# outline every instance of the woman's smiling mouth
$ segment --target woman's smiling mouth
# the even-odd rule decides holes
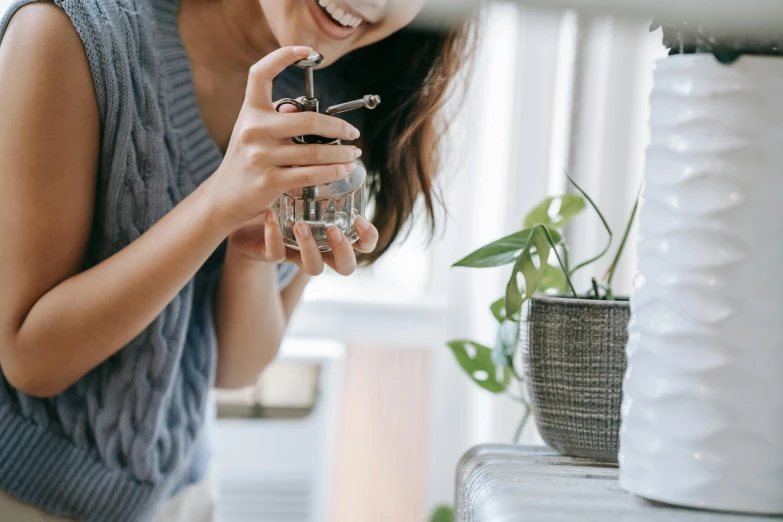
[[[356,28],[364,21],[359,17],[354,15],[347,11],[345,7],[340,5],[336,0],[317,0],[323,12],[329,16],[334,22],[339,24],[344,27],[349,27]]]
[[[335,0],[309,0],[308,2],[311,13],[318,27],[325,35],[334,40],[344,40],[356,34],[363,25],[365,21],[353,13],[346,10],[346,7]]]

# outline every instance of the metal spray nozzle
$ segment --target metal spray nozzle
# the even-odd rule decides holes
[[[301,111],[320,112],[319,103],[315,93],[314,74],[314,68],[322,64],[325,58],[320,54],[314,51],[308,58],[299,61],[294,64],[298,67],[304,69],[305,73],[305,85],[306,93],[304,99],[301,101],[289,98],[280,101],[276,108],[278,109],[284,105],[290,105],[294,106]],[[381,102],[380,96],[376,95],[367,95],[360,99],[332,106],[327,109],[324,114],[329,115],[333,115],[364,108],[372,110],[376,108]]]

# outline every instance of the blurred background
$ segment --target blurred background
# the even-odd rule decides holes
[[[325,509],[330,516],[226,519],[233,520],[329,520],[333,522],[409,522],[426,520],[434,506],[453,503],[455,470],[460,457],[473,445],[488,442],[510,443],[523,412],[519,404],[479,389],[459,367],[445,343],[449,339],[468,338],[493,346],[497,326],[488,306],[504,293],[508,269],[470,270],[451,268],[452,264],[480,246],[520,229],[523,217],[542,197],[567,192],[566,171],[592,196],[619,237],[634,203],[642,175],[648,105],[654,61],[665,54],[659,33],[649,33],[650,21],[581,16],[571,11],[523,7],[515,3],[494,2],[483,12],[480,50],[467,96],[450,108],[456,114],[440,180],[448,211],[433,242],[428,241],[425,224],[415,223],[410,238],[376,265],[347,280],[329,274],[312,282],[290,328],[290,342],[335,341],[342,347],[327,364],[340,374],[322,385],[323,428],[313,429],[311,443],[323,447],[327,472],[315,471],[311,490],[314,510]],[[568,232],[574,259],[585,259],[601,250],[606,236],[598,218],[587,211]],[[235,447],[231,450],[254,456],[258,474],[263,474],[265,452],[302,451],[280,436],[267,447]],[[636,245],[630,244],[616,280],[616,293],[629,295]],[[524,432],[523,443],[540,443],[532,421]],[[589,269],[576,284],[580,292],[589,285]]]
[[[659,33],[649,33],[649,20],[580,15],[568,10],[527,7],[500,1],[490,4],[482,14],[480,50],[467,94],[449,108],[455,115],[440,181],[448,210],[433,241],[427,237],[425,223],[413,223],[410,238],[373,267],[347,280],[329,273],[311,283],[296,314],[278,362],[268,369],[256,388],[216,395],[217,420],[213,428],[225,522],[367,522],[422,522],[436,505],[453,503],[456,462],[473,444],[511,441],[522,413],[520,405],[477,388],[460,369],[445,343],[449,339],[468,338],[493,345],[496,325],[488,306],[503,294],[509,271],[452,269],[451,264],[482,245],[521,228],[522,217],[543,197],[567,192],[566,171],[593,197],[618,236],[632,208],[641,178],[653,62],[664,53]],[[568,230],[574,260],[588,257],[601,250],[605,236],[598,219],[591,214]],[[636,247],[631,243],[615,282],[616,293],[628,295]],[[523,442],[537,444],[539,440],[531,421],[523,434]],[[586,289],[590,279],[577,280],[578,290]],[[0,12],[11,2],[0,0]]]

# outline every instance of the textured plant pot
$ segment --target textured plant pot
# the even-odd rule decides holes
[[[629,314],[629,304],[623,301],[596,301],[549,297],[533,297],[523,308],[520,339],[523,369],[534,417],[540,435],[551,448],[565,455],[615,461],[618,455],[622,382],[626,365],[625,352]]]
[[[783,58],[743,57],[731,66],[721,65],[710,55],[685,55],[667,58],[657,63],[651,111],[651,141],[647,153],[644,194],[640,213],[639,268],[632,300],[621,436],[620,484],[625,490],[651,500],[690,507],[761,514],[783,514],[783,276],[783,240]]]

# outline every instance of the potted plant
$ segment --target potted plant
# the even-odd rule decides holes
[[[780,319],[783,312],[783,281],[776,275],[783,263],[783,249],[778,238],[783,220],[783,95],[783,34],[738,36],[693,20],[653,24],[654,30],[662,26],[664,42],[670,49],[670,56],[657,63],[651,100],[651,139],[646,158],[645,186],[640,213],[639,274],[631,304],[632,314],[621,433],[620,482],[622,488],[648,499],[690,507],[763,514],[783,514],[783,362]]]
[[[613,278],[629,234],[636,211],[635,207],[615,256],[602,278],[594,278],[587,292],[577,292],[572,281],[576,272],[602,259],[612,249],[612,231],[601,213],[589,196],[569,177],[579,193],[547,198],[534,208],[525,218],[522,230],[482,247],[456,263],[456,267],[480,268],[512,266],[505,295],[489,307],[499,323],[494,348],[469,340],[455,340],[448,343],[459,364],[475,383],[491,393],[506,393],[522,404],[523,412],[514,440],[518,440],[531,409],[541,436],[550,447],[564,454],[613,460],[617,458],[622,378],[625,370],[625,349],[629,311],[627,299],[616,299],[612,288]],[[587,202],[599,216],[608,234],[607,244],[599,255],[572,266],[565,236],[567,225],[585,209]]]

